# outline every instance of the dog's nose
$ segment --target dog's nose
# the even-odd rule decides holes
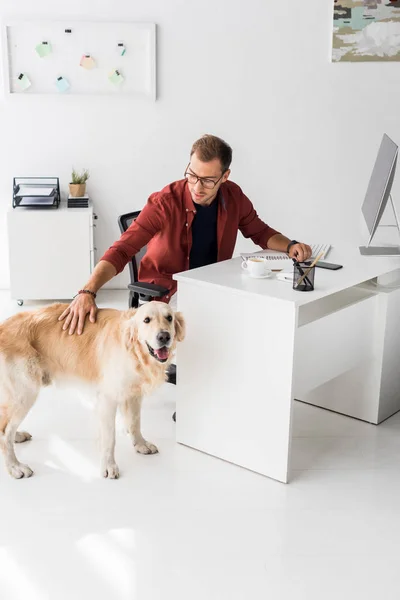
[[[169,332],[165,331],[160,331],[157,335],[157,340],[160,344],[165,345],[169,342],[171,337]]]

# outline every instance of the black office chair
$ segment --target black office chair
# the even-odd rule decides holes
[[[144,247],[132,259],[129,264],[130,277],[131,281],[128,285],[129,293],[129,308],[136,308],[142,303],[150,301],[154,298],[159,298],[164,296],[170,291],[166,288],[155,284],[138,281],[138,272],[140,262],[146,251],[146,247]],[[118,223],[121,233],[124,233],[135,219],[139,216],[140,211],[133,211],[119,216]],[[167,371],[167,381],[172,384],[176,384],[176,365],[171,364]],[[172,418],[176,422],[176,413],[174,413]]]

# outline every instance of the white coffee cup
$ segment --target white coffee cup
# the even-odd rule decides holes
[[[250,276],[256,278],[260,278],[269,276],[272,272],[269,267],[268,261],[264,258],[255,256],[256,257],[250,257],[242,262],[242,268],[247,271]]]

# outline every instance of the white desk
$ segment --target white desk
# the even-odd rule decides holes
[[[187,321],[187,337],[178,355],[177,441],[189,446],[286,483],[290,477],[291,418],[294,398],[377,424],[400,409],[400,271],[400,258],[361,257],[357,248],[330,251],[329,261],[343,264],[344,268],[338,271],[316,270],[314,292],[298,292],[292,289],[291,284],[273,279],[252,279],[242,270],[240,258],[177,274],[179,307]],[[389,273],[398,281],[399,288],[387,289],[373,285],[370,280]]]

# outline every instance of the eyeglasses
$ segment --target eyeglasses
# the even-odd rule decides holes
[[[218,180],[214,181],[214,179],[206,178],[197,176],[196,174],[187,171],[188,167],[189,168],[189,164],[187,167],[184,175],[188,182],[192,184],[196,184],[199,180],[201,184],[205,189],[213,189],[222,178],[225,172],[225,170],[221,175]]]

